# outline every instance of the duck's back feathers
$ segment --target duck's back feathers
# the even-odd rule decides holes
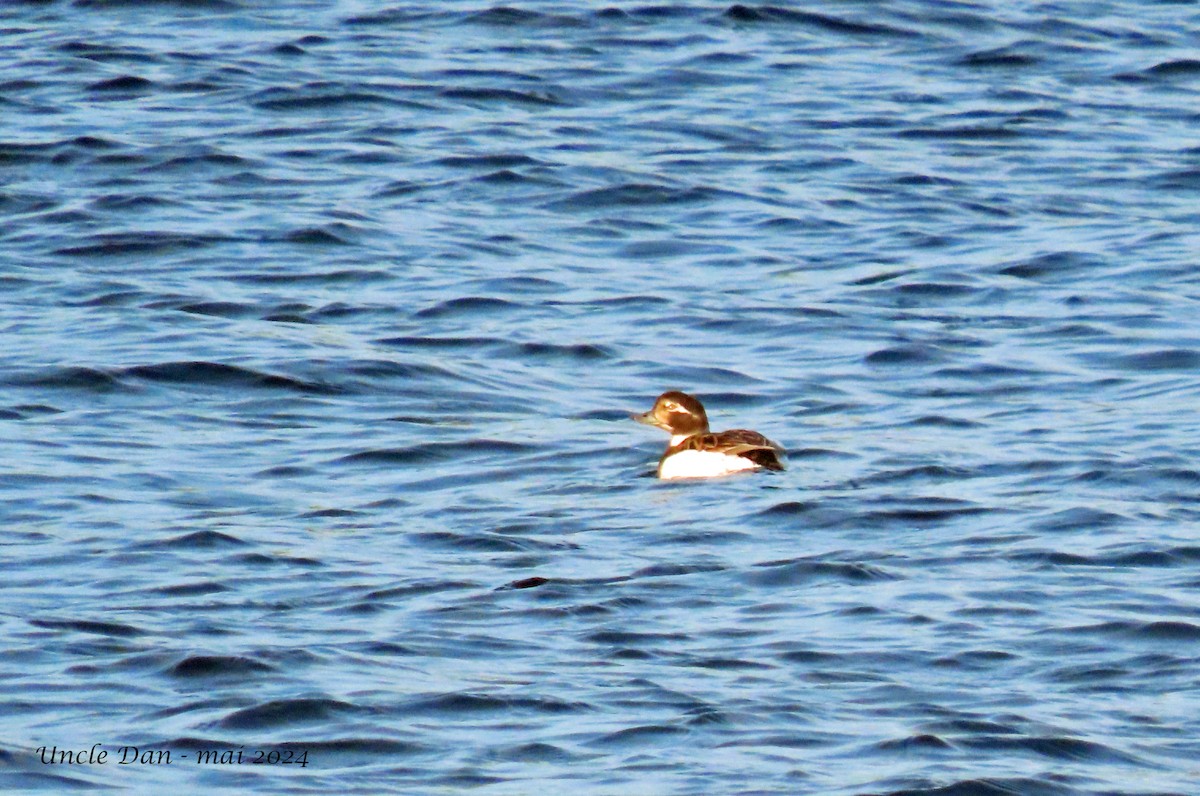
[[[759,433],[744,429],[734,429],[717,433],[698,434],[687,438],[668,450],[665,456],[688,450],[712,452],[745,458],[764,469],[783,470],[784,466],[780,459],[783,450],[781,446]]]

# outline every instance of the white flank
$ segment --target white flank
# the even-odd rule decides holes
[[[757,468],[756,464],[746,459],[712,451],[685,450],[670,456],[658,466],[658,477],[665,480],[670,479],[699,478],[714,477]]]

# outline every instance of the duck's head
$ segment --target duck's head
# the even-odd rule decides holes
[[[674,440],[708,432],[708,420],[704,409],[700,402],[692,396],[678,391],[668,391],[658,397],[652,409],[648,412],[632,415],[633,419],[641,423],[654,426],[668,431]]]

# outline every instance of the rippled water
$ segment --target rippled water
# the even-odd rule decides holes
[[[353,793],[458,791],[521,795],[551,785],[572,793],[1193,794],[1200,779],[1200,423],[1196,414],[1200,357],[1200,13],[1194,3],[837,2],[787,5],[428,4],[75,1],[0,6],[0,643],[0,782],[6,790],[194,787]],[[754,427],[791,449],[789,471],[665,485],[651,476],[665,439],[627,419],[668,388],[699,394],[718,428]],[[306,765],[196,762],[214,749],[305,755]],[[46,764],[40,748],[84,750],[100,743],[106,763]],[[172,753],[172,762],[116,763],[125,745]]]

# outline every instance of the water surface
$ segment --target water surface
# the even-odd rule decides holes
[[[574,793],[1187,794],[1200,778],[1200,559],[1197,442],[1200,15],[1194,4],[879,2],[780,5],[527,3],[75,2],[12,3],[0,9],[0,635],[0,781],[7,790],[197,787],[273,792],[524,794],[551,784]],[[790,448],[788,472],[663,485],[651,476],[665,439],[627,419],[669,388],[699,394],[717,427],[754,427]],[[196,763],[204,750],[307,752],[306,765]],[[106,765],[44,765],[37,748],[87,749],[97,742],[113,753]],[[172,763],[116,764],[121,745],[172,752]]]

